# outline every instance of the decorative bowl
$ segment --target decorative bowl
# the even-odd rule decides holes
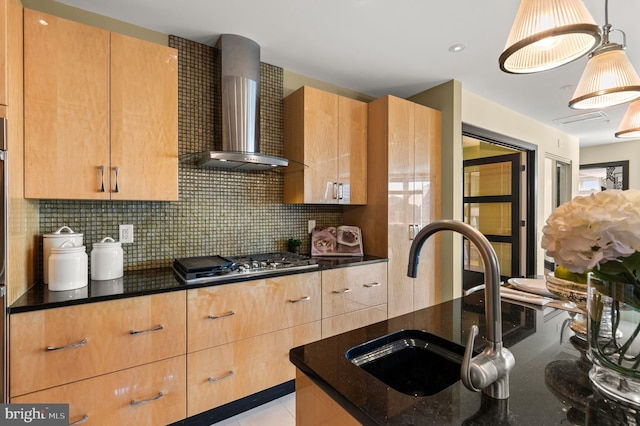
[[[559,298],[566,301],[575,303],[577,307],[585,311],[586,311],[587,293],[587,284],[579,283],[559,278],[552,275],[546,275],[546,286],[549,291],[550,292]]]

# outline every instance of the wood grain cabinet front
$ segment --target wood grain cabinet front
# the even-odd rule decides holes
[[[387,266],[386,262],[333,269],[322,271],[322,337],[324,338],[373,323],[387,319]]]
[[[319,320],[321,316],[321,283],[320,272],[314,272],[289,275],[189,290],[187,291],[188,317],[187,350],[191,352]]]
[[[12,397],[147,363],[181,355],[186,352],[186,310],[185,292],[167,293],[14,314],[10,315],[9,338],[10,393]]]
[[[12,398],[10,403],[25,404],[41,404],[62,403],[69,404],[69,424],[114,425],[149,426],[170,424],[186,418],[186,356],[180,356],[72,383]]]
[[[25,198],[49,199],[136,200],[174,201],[178,199],[177,80],[177,50],[25,8],[24,21]]]
[[[354,204],[359,205],[367,203],[367,103],[304,86],[284,99],[284,156],[291,160],[284,172],[284,202],[293,204],[297,203],[318,204]]]
[[[321,338],[320,320],[305,324],[188,354],[188,383],[187,388],[188,398],[187,409],[190,416],[275,386],[295,378],[295,368],[289,360],[289,350],[294,347],[309,343]]]

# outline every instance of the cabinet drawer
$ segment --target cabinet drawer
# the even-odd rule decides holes
[[[205,288],[188,290],[188,352],[191,352],[274,331],[319,320],[321,313],[320,290],[320,272],[312,272],[243,282]]]
[[[15,396],[123,369],[146,363],[184,354],[185,350],[186,307],[185,292],[173,292],[161,294],[36,311],[10,315],[10,395]]]
[[[322,271],[322,317],[325,318],[387,303],[387,263],[376,263],[372,264],[341,268]]]
[[[387,319],[387,304],[384,304],[327,318],[323,318],[322,323],[322,339],[348,331],[369,325]]]
[[[11,399],[11,403],[69,403],[69,424],[76,422],[86,417],[87,425],[161,425],[173,423],[186,417],[186,356],[180,356],[109,374],[25,395]]]
[[[188,370],[187,379],[188,399],[187,408],[189,417],[193,415],[291,380],[295,378],[295,368],[289,360],[289,350],[294,347],[309,343],[320,338],[320,320],[310,323],[188,354]]]

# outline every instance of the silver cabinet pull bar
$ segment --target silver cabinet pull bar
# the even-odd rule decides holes
[[[363,284],[364,287],[370,288],[375,287],[379,287],[381,284],[377,282],[372,282],[374,283]]]
[[[221,318],[228,317],[235,315],[237,313],[234,311],[230,311],[219,315],[209,315],[208,318],[209,320],[213,320]]]
[[[350,288],[345,288],[343,289],[337,290],[333,290],[332,293],[335,294],[339,294],[348,293],[352,291]]]
[[[103,165],[100,166],[101,174],[101,183],[100,192],[105,192],[104,176],[105,166]]]
[[[293,299],[287,301],[290,303],[297,303],[307,301],[308,301],[312,298],[310,296],[306,296],[298,299]]]
[[[229,372],[217,378],[211,377],[208,378],[208,382],[213,383],[227,378],[231,377],[235,375],[235,371],[231,370]]]
[[[84,416],[80,419],[74,422],[69,424],[69,426],[73,426],[82,424],[88,421],[89,420],[89,416],[87,415],[82,415]]]
[[[162,324],[159,325],[150,329],[137,331],[136,330],[132,330],[130,331],[130,335],[136,335],[148,332],[163,330],[164,328]]]
[[[115,168],[115,187],[114,192],[118,193],[119,191],[119,185],[118,181],[119,175],[119,168],[117,165]]]
[[[54,346],[47,346],[46,351],[53,351],[72,348],[80,347],[85,346],[88,342],[86,338],[78,342],[63,346],[56,347]]]
[[[150,402],[155,401],[163,397],[165,395],[161,392],[159,392],[157,396],[147,399],[138,401],[132,400],[130,401],[130,405],[133,406],[141,405]]]

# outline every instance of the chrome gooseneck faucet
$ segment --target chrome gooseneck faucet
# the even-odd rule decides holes
[[[474,342],[478,334],[478,327],[474,324],[471,328],[464,355],[461,371],[461,378],[464,385],[469,389],[476,392],[481,391],[493,399],[507,399],[509,395],[509,373],[516,361],[509,350],[503,347],[502,338],[501,304],[500,293],[500,272],[496,253],[484,235],[474,228],[462,222],[454,220],[439,220],[431,223],[424,227],[416,236],[410,249],[408,269],[408,276],[416,279],[420,251],[425,241],[432,235],[443,230],[448,230],[458,232],[470,240],[479,251],[484,264],[485,288],[486,347],[482,353],[472,358]]]

